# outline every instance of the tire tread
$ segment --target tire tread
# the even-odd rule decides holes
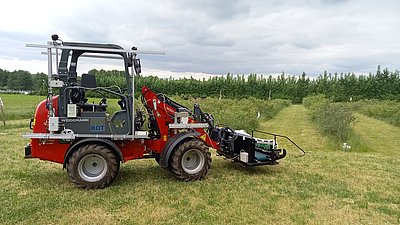
[[[87,144],[82,146],[73,153],[70,157],[67,166],[67,172],[70,179],[77,187],[85,189],[101,189],[107,186],[114,180],[117,175],[119,171],[120,163],[117,157],[112,150],[107,147],[103,145],[95,144]],[[105,176],[101,180],[94,182],[88,182],[80,178],[77,168],[79,163],[79,160],[87,154],[100,154],[106,161],[108,170]]]
[[[209,170],[211,166],[211,154],[207,145],[203,142],[197,139],[189,139],[178,146],[174,151],[172,155],[170,160],[170,164],[169,168],[173,175],[178,179],[184,181],[194,181],[203,179],[207,175]],[[204,154],[205,158],[205,163],[203,169],[199,172],[195,174],[187,174],[183,169],[181,165],[182,156],[188,149],[198,149]]]

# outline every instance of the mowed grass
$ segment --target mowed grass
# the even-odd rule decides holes
[[[303,200],[293,205],[300,205],[311,206],[312,213],[316,218],[308,220],[305,216],[306,223],[328,224],[379,224],[392,223],[396,224],[400,222],[400,159],[400,149],[399,145],[400,129],[381,121],[357,114],[357,123],[353,125],[354,134],[357,138],[366,144],[371,146],[371,152],[359,152],[351,150],[347,152],[338,150],[331,145],[329,138],[322,136],[308,117],[306,109],[300,105],[295,105],[281,111],[276,118],[263,124],[263,128],[268,130],[287,134],[308,153],[304,156],[296,159],[299,154],[294,146],[290,146],[289,142],[282,140],[280,143],[285,145],[289,151],[289,156],[281,162],[280,166],[288,170],[297,170],[298,177],[293,177],[293,182],[304,185],[304,189],[298,193],[305,193]]]
[[[13,128],[0,131],[0,220],[0,224],[396,224],[400,223],[400,166],[398,140],[400,129],[379,121],[363,116],[358,116],[358,123],[354,129],[356,134],[373,145],[376,133],[384,129],[392,135],[382,133],[381,140],[371,152],[345,152],[330,148],[326,137],[320,134],[307,116],[307,111],[303,106],[295,105],[284,109],[273,119],[262,124],[260,129],[288,135],[308,152],[304,157],[296,157],[301,154],[286,141],[280,141],[280,147],[285,147],[289,153],[277,166],[246,168],[215,156],[214,151],[211,170],[206,179],[195,182],[178,182],[152,159],[130,161],[122,165],[120,173],[113,185],[101,190],[82,190],[75,187],[68,179],[66,172],[61,165],[35,159],[23,160],[23,147],[27,141],[20,136],[30,130],[26,128]]]
[[[18,94],[0,94],[0,96],[4,104],[3,111],[0,111],[0,132],[5,129],[16,128],[29,127],[29,118],[33,117],[36,107],[45,97],[43,96],[24,95]],[[4,120],[5,122],[6,125],[4,125]]]
[[[5,116],[6,120],[18,120],[22,119],[31,118],[32,117],[39,102],[40,102],[45,99],[45,96],[24,95],[18,94],[0,94],[1,99],[2,98],[4,105],[4,109],[3,109]],[[2,119],[1,116],[0,114],[0,119]]]
[[[354,132],[359,136],[363,137],[365,144],[375,151],[378,151],[384,154],[395,155],[400,153],[400,128],[392,125],[383,121],[371,118],[361,114],[356,113],[356,122],[353,127]]]

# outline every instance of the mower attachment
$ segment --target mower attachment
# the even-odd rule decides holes
[[[277,160],[284,158],[286,155],[286,150],[277,148],[278,146],[276,140],[268,140],[264,139],[256,138],[245,132],[240,130],[235,131],[229,128],[221,128],[220,151],[217,153],[226,157],[226,158],[242,164],[245,166],[249,166],[270,165],[278,164]]]
[[[241,130],[234,130],[228,127],[221,127],[213,129],[218,131],[220,145],[220,149],[217,154],[221,155],[228,159],[238,162],[246,166],[273,165],[280,162],[276,161],[285,157],[287,153],[285,149],[279,149],[276,139],[279,137],[285,138],[298,148],[304,155],[305,153],[303,149],[295,143],[287,136],[277,134],[254,130],[251,135]],[[254,138],[254,132],[271,135],[275,138],[268,140],[269,139]]]

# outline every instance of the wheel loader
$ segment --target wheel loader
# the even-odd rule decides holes
[[[57,35],[52,35],[52,40],[43,45],[39,44],[27,44],[27,47],[44,48],[48,59],[48,93],[46,98],[38,104],[33,118],[30,123],[31,132],[22,136],[31,140],[25,147],[25,158],[36,158],[62,164],[70,179],[78,188],[95,189],[107,187],[117,176],[121,164],[131,160],[150,158],[154,158],[161,167],[169,170],[178,180],[193,181],[203,179],[209,171],[211,163],[210,148],[216,149],[216,155],[246,166],[274,165],[287,154],[285,149],[278,149],[276,138],[269,140],[257,138],[243,131],[236,131],[227,126],[215,125],[213,116],[201,110],[200,106],[196,104],[190,109],[174,101],[168,97],[147,87],[142,87],[140,100],[144,110],[135,109],[135,88],[134,77],[141,73],[141,64],[138,55],[152,52],[139,52],[136,47],[126,50],[119,45],[75,42],[62,42]],[[124,66],[125,87],[98,87],[94,74],[82,74],[78,76],[78,60],[84,57],[114,59],[121,60]],[[109,101],[117,101],[119,109],[111,114],[107,112],[108,103],[105,97],[99,102],[88,102],[87,93],[93,91],[109,96]]]

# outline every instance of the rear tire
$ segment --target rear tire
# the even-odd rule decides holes
[[[160,165],[160,154],[155,154],[154,158],[158,165]]]
[[[197,139],[189,139],[178,146],[174,151],[170,159],[170,164],[169,168],[173,175],[178,179],[185,181],[192,181],[199,180],[205,177],[209,170],[211,163],[211,155],[208,146],[203,142]]]
[[[67,166],[67,170],[70,180],[74,183],[80,188],[89,189],[96,189],[103,188],[107,186],[114,180],[117,175],[119,171],[120,164],[118,159],[111,149],[105,146],[96,144],[87,144],[82,146],[72,154],[70,158]]]

